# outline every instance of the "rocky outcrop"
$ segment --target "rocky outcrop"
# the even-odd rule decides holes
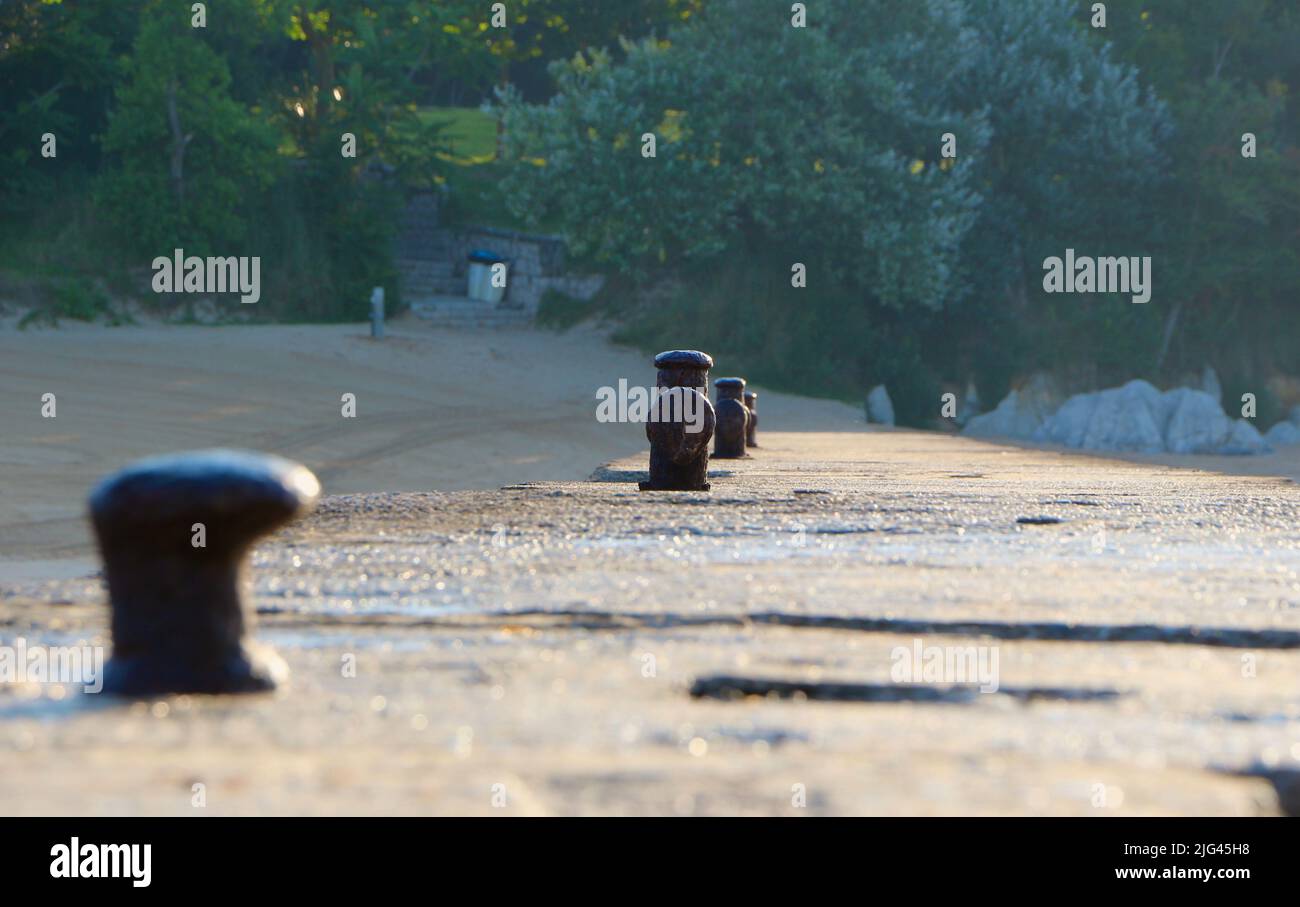
[[[1059,391],[1048,376],[1039,373],[1022,386],[1011,391],[992,412],[969,416],[962,433],[974,437],[1003,437],[1029,440],[1060,405]]]
[[[1300,426],[1288,421],[1275,424],[1264,436],[1265,442],[1273,447],[1296,445],[1300,444]]]
[[[1133,380],[1120,387],[1072,396],[1046,419],[1014,390],[993,413],[973,418],[963,434],[1029,439],[1079,449],[1120,452],[1242,455],[1268,452],[1269,443],[1248,420],[1229,418],[1211,393],[1199,389],[1179,388],[1163,393],[1145,380]]]
[[[1179,388],[1169,392],[1165,399],[1167,407],[1166,447],[1169,452],[1182,454],[1217,453],[1222,446],[1228,442],[1233,433],[1233,423],[1223,411],[1219,403],[1207,392],[1184,388]]]
[[[1231,455],[1250,455],[1270,453],[1271,448],[1256,427],[1244,418],[1232,421],[1230,434],[1223,444],[1218,447],[1216,453]]]
[[[1160,392],[1146,381],[1133,381],[1121,387],[1072,397],[1035,433],[1034,439],[1082,449],[1142,452],[1159,452],[1163,450],[1160,408]]]
[[[1296,445],[1300,445],[1300,405],[1291,410],[1289,418],[1272,426],[1264,436],[1265,442],[1273,447]]]

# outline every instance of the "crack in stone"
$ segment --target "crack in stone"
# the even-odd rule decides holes
[[[258,608],[259,615],[286,617],[273,623],[278,626],[329,623],[351,626],[418,627],[466,629],[532,622],[545,625],[549,629],[591,630],[656,629],[714,626],[740,627],[766,625],[803,629],[825,629],[895,635],[934,635],[1021,640],[1096,643],[1141,642],[1233,648],[1286,650],[1300,648],[1300,631],[1144,624],[1120,625],[1078,625],[1055,622],[947,621],[760,612],[749,614],[714,614],[698,617],[673,613],[620,612],[572,609],[527,609],[469,614],[450,614],[445,617],[410,617],[399,614],[373,615],[315,614],[307,610],[265,606]]]
[[[709,698],[733,701],[751,697],[846,702],[919,702],[947,704],[968,704],[979,699],[981,695],[1005,695],[1024,703],[1040,700],[1081,702],[1114,700],[1124,694],[1112,689],[1029,687],[1001,687],[983,694],[978,683],[943,686],[925,685],[796,681],[726,675],[698,677],[689,689],[691,698]]]

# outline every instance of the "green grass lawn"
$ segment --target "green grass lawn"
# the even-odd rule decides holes
[[[446,179],[450,192],[447,206],[444,212],[447,222],[460,225],[471,224],[541,233],[562,233],[561,224],[549,218],[533,224],[513,216],[507,208],[501,187],[504,164],[497,159],[497,121],[494,116],[477,108],[429,107],[421,110],[420,115],[427,123],[441,122],[446,124],[441,134],[449,147],[448,151],[440,155],[448,164]]]
[[[497,124],[496,118],[490,114],[477,108],[429,107],[421,110],[419,116],[426,123],[441,123],[446,125],[441,134],[450,149],[446,159],[465,165],[483,164],[495,160]]]

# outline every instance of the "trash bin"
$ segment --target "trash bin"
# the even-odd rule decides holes
[[[470,252],[468,256],[468,287],[467,294],[470,298],[494,305],[500,303],[505,294],[506,286],[492,286],[492,273],[494,264],[504,264],[508,272],[509,260],[489,250],[478,249]]]

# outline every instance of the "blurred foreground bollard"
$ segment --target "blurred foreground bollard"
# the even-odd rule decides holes
[[[657,388],[661,389],[646,425],[646,432],[650,445],[650,481],[638,483],[641,490],[707,490],[708,445],[715,429],[715,414],[707,395],[708,370],[714,365],[711,357],[699,351],[674,350],[661,353],[653,360],[657,370]]]
[[[244,640],[250,613],[242,597],[245,557],[257,539],[313,508],[320,489],[317,479],[306,467],[277,457],[241,451],[213,450],[152,458],[138,462],[100,483],[90,497],[91,517],[103,561],[112,612],[113,655],[105,670],[105,692],[134,696],[174,693],[230,693],[269,690],[288,674],[280,657]]]
[[[746,436],[746,447],[757,447],[756,432],[758,421],[758,417],[756,409],[756,404],[757,392],[745,390],[744,395],[744,401],[749,413]]]
[[[718,378],[714,385],[717,391],[716,418],[717,425],[715,437],[714,458],[744,458],[749,414],[742,398],[746,381],[742,377]]]
[[[372,289],[371,304],[371,337],[377,339],[382,339],[384,335],[384,291],[382,287],[376,287]]]

